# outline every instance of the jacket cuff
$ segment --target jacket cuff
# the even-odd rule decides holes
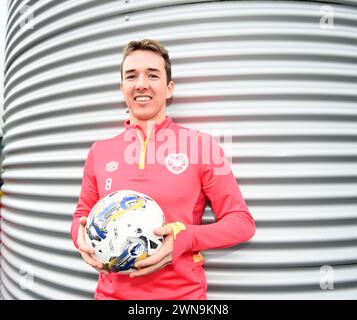
[[[174,240],[175,240],[177,236],[182,230],[186,230],[186,226],[183,223],[179,222],[174,222],[172,223],[168,223],[167,226],[171,227],[173,234]]]
[[[178,222],[174,223],[170,223],[170,228],[171,226],[173,230],[174,242],[174,246],[172,256],[172,265],[177,259],[177,258],[187,251],[191,251],[192,245],[192,238],[190,230],[182,223],[181,222]]]

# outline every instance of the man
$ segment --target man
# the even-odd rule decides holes
[[[85,165],[81,191],[71,229],[71,236],[83,259],[100,272],[98,284],[95,294],[95,299],[206,299],[207,286],[201,250],[229,247],[249,240],[255,234],[255,224],[243,198],[222,149],[211,136],[176,125],[166,114],[166,100],[172,97],[175,83],[171,80],[171,64],[167,50],[157,41],[147,40],[129,42],[123,53],[120,89],[129,110],[129,119],[125,123],[125,131],[115,137],[94,143],[90,149]],[[148,195],[158,203],[165,214],[167,224],[154,230],[155,234],[164,236],[164,243],[154,255],[136,263],[137,270],[128,275],[107,272],[100,263],[93,258],[94,251],[84,243],[84,228],[88,214],[97,201],[108,194],[121,189],[134,190]],[[201,218],[208,201],[216,215],[217,221],[211,224],[201,225]]]

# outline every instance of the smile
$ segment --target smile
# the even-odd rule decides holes
[[[133,99],[136,101],[148,101],[152,99],[150,96],[138,96]]]

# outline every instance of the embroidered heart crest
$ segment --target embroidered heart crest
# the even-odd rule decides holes
[[[170,171],[175,174],[180,174],[186,170],[189,164],[189,160],[186,154],[182,153],[171,153],[166,157],[165,162],[166,168]]]

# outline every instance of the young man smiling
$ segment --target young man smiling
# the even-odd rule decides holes
[[[98,284],[95,294],[95,299],[206,299],[207,284],[203,266],[203,257],[199,251],[208,249],[229,247],[250,240],[255,232],[255,223],[247,207],[221,147],[211,136],[177,125],[166,113],[166,101],[173,96],[174,84],[171,78],[171,64],[167,50],[157,41],[147,39],[139,41],[132,41],[124,48],[121,69],[122,80],[120,90],[129,110],[129,119],[125,123],[125,131],[115,137],[94,143],[90,149],[84,168],[82,187],[72,224],[71,236],[83,259],[100,272]],[[167,225],[153,230],[156,234],[164,236],[165,242],[154,255],[136,263],[137,270],[128,275],[108,273],[99,262],[92,257],[93,250],[86,245],[84,239],[84,228],[88,214],[97,201],[108,194],[121,189],[137,190],[153,198],[160,206],[165,214]],[[214,223],[201,225],[202,216],[207,202],[211,205],[217,219]],[[137,152],[127,152],[133,147]],[[217,156],[224,161],[217,162]]]

